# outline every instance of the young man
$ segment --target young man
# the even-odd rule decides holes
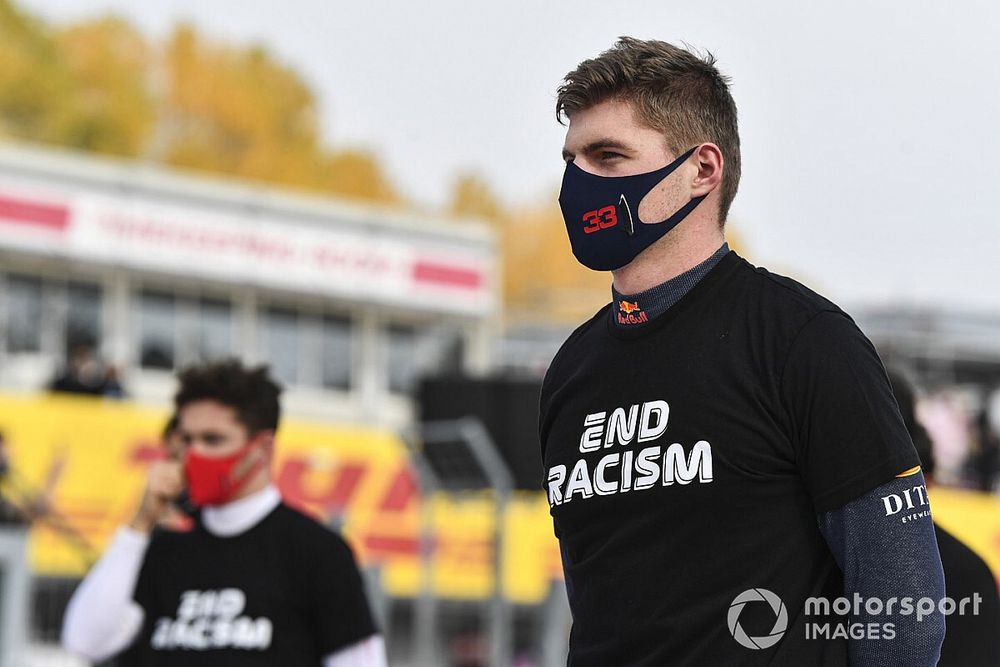
[[[570,665],[935,665],[945,627],[941,613],[898,614],[898,597],[938,599],[944,595],[942,573],[918,461],[875,350],[843,310],[794,281],[754,267],[727,248],[722,229],[741,174],[735,103],[711,56],[704,58],[663,42],[622,38],[612,49],[570,71],[558,91],[557,116],[569,119],[563,154],[567,163],[560,200],[574,255],[591,269],[613,272],[613,302],[572,333],[551,364],[541,391],[540,435],[549,503],[560,545],[574,624],[570,639]],[[817,599],[897,599],[891,616],[862,604],[846,617],[823,615]],[[906,513],[886,513],[884,496],[910,497],[912,506]]]
[[[279,387],[268,377],[266,368],[247,369],[234,361],[190,368],[182,373],[175,401],[178,434],[185,448],[183,461],[161,461],[150,466],[145,494],[131,524],[120,529],[106,553],[81,584],[67,607],[62,642],[71,651],[98,662],[125,650],[121,663],[138,665],[235,666],[269,665],[323,667],[384,667],[384,647],[375,627],[351,551],[338,535],[284,504],[270,480],[270,465],[279,418]],[[202,508],[195,528],[187,533],[153,529],[185,488],[194,503]]]

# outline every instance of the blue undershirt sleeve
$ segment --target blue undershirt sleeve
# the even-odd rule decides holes
[[[819,527],[844,575],[844,596],[850,603],[849,664],[853,667],[932,667],[937,664],[945,631],[945,620],[940,604],[945,595],[944,577],[923,476],[919,471],[914,474],[898,477],[837,509],[819,514]]]

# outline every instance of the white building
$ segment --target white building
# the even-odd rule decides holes
[[[287,387],[285,405],[290,413],[317,419],[400,425],[412,415],[407,394],[419,373],[461,370],[475,374],[487,371],[500,307],[497,244],[489,228],[474,222],[451,222],[272,189],[261,185],[175,171],[138,162],[100,158],[0,143],[0,391],[32,391],[46,387],[77,343],[93,344],[101,359],[119,369],[128,395],[143,402],[165,402],[173,390],[172,370],[200,360],[236,356],[251,362],[267,362]]]

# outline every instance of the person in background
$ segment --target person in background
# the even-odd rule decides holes
[[[155,461],[149,467],[146,491],[132,521],[119,529],[109,548],[77,589],[67,607],[62,635],[63,645],[72,652],[98,662],[120,653],[119,665],[184,666],[385,667],[385,648],[374,622],[352,552],[340,536],[285,504],[271,480],[270,468],[280,413],[278,385],[269,377],[266,367],[246,368],[236,360],[193,367],[181,372],[174,402],[184,459]],[[201,508],[192,531],[153,530],[185,488],[193,503]]]
[[[1000,602],[997,579],[984,560],[956,537],[934,522],[934,527],[944,572],[946,593],[951,599],[958,600],[979,595],[983,599],[977,614],[951,614],[946,621],[946,632],[938,667],[995,667],[1000,661]],[[921,461],[928,487],[933,485],[935,461],[931,440],[926,430],[916,417],[916,403],[912,386],[899,371],[890,371],[889,376],[900,411]]]
[[[1000,471],[1000,436],[993,430],[988,409],[984,406],[977,416],[975,423],[975,429],[978,445],[970,463],[977,487],[982,491],[990,493],[1000,491],[997,484],[997,476]]]
[[[78,343],[72,346],[67,364],[63,370],[49,385],[49,390],[54,392],[122,398],[126,395],[119,378],[117,369],[113,367],[105,368],[96,356],[93,345],[89,343]]]
[[[47,470],[44,483],[40,488],[27,480],[16,469],[9,450],[5,435],[0,431],[0,524],[30,525],[36,521],[47,521],[54,530],[61,530],[66,526],[61,517],[53,511],[52,499],[65,466],[65,459],[61,454],[56,456]]]

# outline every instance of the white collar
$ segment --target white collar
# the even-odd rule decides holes
[[[220,537],[231,537],[248,530],[259,522],[275,508],[281,501],[280,493],[273,485],[269,485],[263,489],[250,495],[223,505],[205,507],[202,512],[202,521],[206,529],[211,533]]]

